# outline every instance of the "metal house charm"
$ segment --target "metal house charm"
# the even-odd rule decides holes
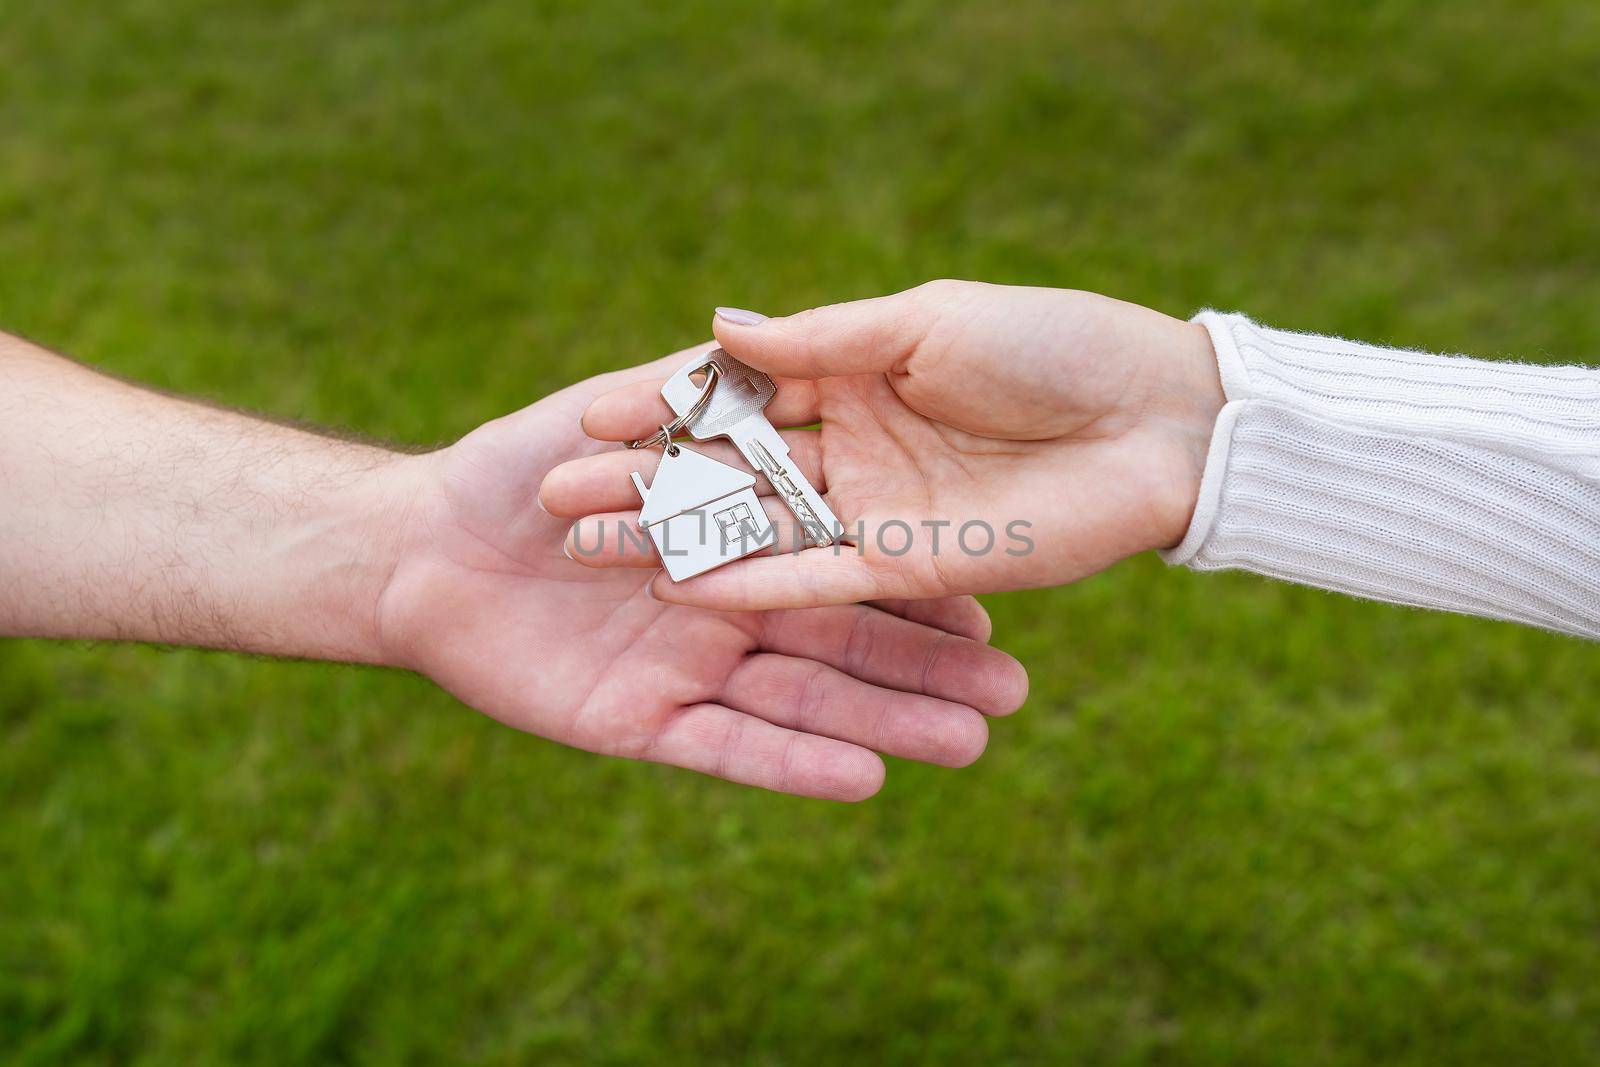
[[[750,554],[773,542],[772,528],[754,491],[755,476],[680,446],[671,443],[664,454],[651,485],[647,487],[637,472],[630,476],[643,501],[639,524],[649,533],[672,580],[680,581]]]

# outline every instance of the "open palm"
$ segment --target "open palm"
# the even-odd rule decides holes
[[[670,763],[746,783],[802,794],[851,800],[872,794],[883,780],[880,752],[949,765],[967,764],[983,750],[987,734],[983,713],[1006,713],[1020,704],[1026,684],[1018,664],[985,644],[989,624],[980,606],[964,597],[915,604],[851,605],[800,611],[732,613],[667,604],[649,597],[645,571],[581,568],[561,552],[567,525],[535,506],[536,490],[551,467],[601,450],[579,430],[580,415],[593,398],[632,380],[659,380],[677,361],[590,380],[482,427],[455,445],[417,461],[426,466],[405,537],[407,548],[383,599],[380,624],[391,659],[427,674],[459,698],[509,725],[592,751]]]
[[[678,585],[658,579],[657,595],[683,603],[736,607],[838,603],[883,596],[922,597],[1060,583],[1082,577],[1132,553],[1176,542],[1187,522],[1210,431],[1211,350],[1199,329],[1136,306],[1083,292],[932,282],[897,296],[833,306],[748,326],[717,320],[718,340],[735,356],[774,374],[780,389],[767,413],[776,425],[821,427],[786,431],[796,464],[826,494],[855,548],[787,552],[741,562]],[[626,469],[650,459],[597,455],[555,470],[543,495],[562,514],[587,516],[573,532],[575,554],[596,568],[652,562],[627,541],[599,542],[599,531],[624,521],[628,507]],[[584,417],[589,433],[610,440],[642,435],[663,419],[658,380],[630,384],[596,400]],[[768,510],[779,523],[793,521],[774,498]]]

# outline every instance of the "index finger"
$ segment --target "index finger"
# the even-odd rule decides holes
[[[661,389],[666,380],[664,376],[659,378],[632,382],[595,398],[582,415],[582,428],[593,439],[608,441],[625,441],[645,437],[676,417],[661,395]],[[763,413],[775,427],[809,426],[818,420],[817,386],[813,382],[790,379],[778,379],[776,394]]]

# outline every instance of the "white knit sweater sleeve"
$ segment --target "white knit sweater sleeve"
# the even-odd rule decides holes
[[[1373,599],[1505,619],[1600,640],[1600,369],[1493,362],[1406,351],[1266,328],[1238,315],[1206,311],[1195,317],[1211,334],[1227,401],[1214,431],[1195,514],[1183,542],[1163,554],[1168,562],[1206,571],[1235,568]]]

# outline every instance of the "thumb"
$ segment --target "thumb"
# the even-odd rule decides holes
[[[712,327],[718,342],[734,357],[764,371],[786,377],[810,379],[838,375],[887,372],[902,369],[930,328],[937,310],[923,286],[897,294],[815,308],[784,317],[771,318],[737,308],[717,307]]]

